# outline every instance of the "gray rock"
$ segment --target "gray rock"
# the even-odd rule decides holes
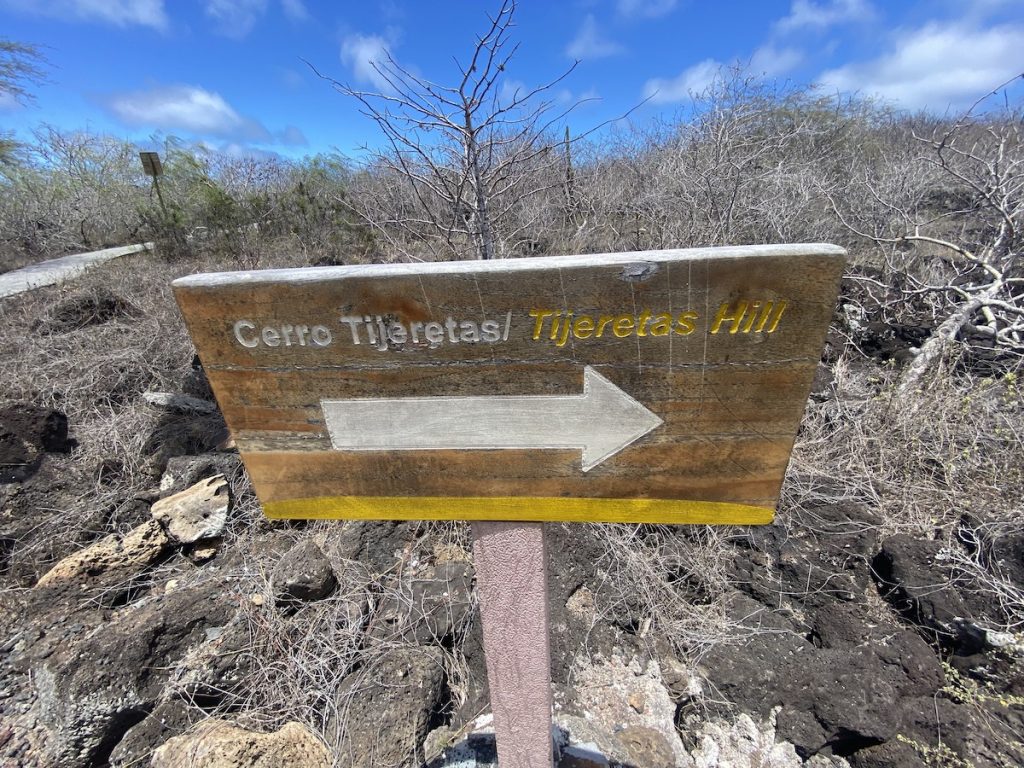
[[[428,732],[432,714],[446,703],[448,694],[445,680],[443,651],[436,648],[398,648],[387,652],[343,680],[335,697],[334,713],[328,721],[326,730],[335,754],[341,763],[352,768],[405,767],[420,766],[424,761],[422,745]]]
[[[143,399],[152,406],[186,414],[194,414],[209,415],[217,412],[218,408],[216,403],[179,393],[159,392],[148,391],[143,393]]]
[[[660,731],[649,727],[641,726],[629,726],[619,731],[616,735],[618,740],[623,746],[632,763],[636,765],[642,765],[648,768],[675,768],[676,762],[672,744],[666,735]]]
[[[923,756],[908,743],[897,740],[891,740],[884,743],[870,746],[857,752],[853,757],[851,765],[855,768],[919,768],[924,765]]]
[[[168,538],[158,523],[150,521],[137,527],[124,536],[112,534],[83,549],[68,556],[57,563],[39,579],[37,587],[46,587],[73,581],[77,587],[89,583],[97,584],[105,582],[124,582],[161,558],[170,543]]]
[[[873,566],[880,589],[895,611],[918,628],[929,641],[956,647],[961,654],[968,655],[984,649],[984,637],[970,630],[974,618],[980,618],[954,585],[955,576],[951,563],[943,557],[943,545],[936,541],[918,539],[905,535],[897,535],[885,540],[878,555],[874,558]]]
[[[196,701],[236,704],[247,692],[244,686],[250,676],[253,666],[252,638],[249,623],[240,615],[227,626],[206,628],[207,642],[194,646],[179,664],[173,683],[173,688],[177,695]]]
[[[733,722],[712,720],[697,728],[696,739],[698,747],[690,753],[694,768],[802,768],[804,762],[790,743],[776,740],[776,724],[773,716],[765,723],[758,723],[745,714],[740,714]],[[821,760],[816,763],[820,768],[846,766],[845,761],[839,760],[834,764],[827,760]]]
[[[875,535],[879,521],[871,512],[855,504],[823,504],[799,511],[799,525],[790,526],[772,525],[750,530],[734,542],[742,547],[731,564],[734,582],[738,588],[766,605],[778,605],[782,597],[812,608],[838,601],[863,603],[865,590],[871,582],[871,571],[868,564],[876,546]]]
[[[204,768],[304,768],[331,768],[333,762],[326,748],[306,726],[296,722],[288,722],[276,732],[266,734],[250,731],[225,721],[212,719],[204,722],[191,732],[172,738],[154,753],[151,768],[180,768],[200,765]]]
[[[281,559],[273,569],[272,580],[275,599],[280,604],[314,601],[322,599],[330,595],[337,586],[337,580],[330,562],[312,539],[305,539],[292,547]]]
[[[235,606],[221,583],[208,583],[198,587],[178,590],[131,606],[78,641],[59,647],[36,668],[33,679],[38,697],[39,721],[51,731],[51,764],[69,768],[91,766],[98,759],[105,758],[131,727],[142,721],[159,700],[174,664],[192,646],[206,641],[206,628],[225,625]]]
[[[160,493],[165,497],[187,489],[202,480],[221,475],[230,480],[241,467],[239,455],[233,452],[212,452],[198,455],[175,456],[169,459],[165,470],[160,480]]]
[[[844,754],[894,738],[901,731],[905,717],[902,701],[932,695],[941,687],[944,679],[939,660],[929,646],[913,631],[879,627],[867,631],[867,639],[859,645],[841,643],[835,647],[817,648],[805,639],[800,628],[778,613],[771,612],[748,598],[736,598],[731,609],[734,618],[759,629],[742,644],[716,646],[702,660],[703,673],[715,690],[745,711],[767,717],[773,707],[782,706],[778,716],[778,735],[794,744],[804,757],[823,750]]]
[[[614,764],[645,766],[674,766],[687,764],[684,746],[678,737],[675,722],[677,707],[663,683],[659,666],[655,661],[645,662],[638,657],[626,658],[615,656],[608,659],[598,657],[588,662],[578,659],[573,683],[574,692],[571,700],[566,701],[563,712],[576,712],[583,716],[559,717],[559,725],[564,726],[573,743],[593,743]]]
[[[172,737],[182,733],[207,716],[201,710],[188,707],[182,700],[173,699],[161,703],[139,723],[128,730],[124,737],[116,746],[110,756],[109,761],[110,768],[138,768],[149,765],[155,749]]]
[[[448,562],[422,570],[399,588],[390,591],[385,597],[373,620],[373,635],[384,640],[398,638],[424,645],[445,645],[467,628],[473,610],[472,587],[475,571],[470,564],[462,562]]]
[[[208,539],[220,536],[224,531],[231,502],[229,486],[222,474],[201,481],[183,491],[159,500],[152,505],[151,514],[165,529],[170,537],[181,544],[192,544],[203,539]]]
[[[420,578],[413,579],[412,585],[414,630],[416,640],[421,643],[444,643],[463,630],[472,610],[472,587],[475,571],[470,564],[462,562],[449,562],[437,566]]]

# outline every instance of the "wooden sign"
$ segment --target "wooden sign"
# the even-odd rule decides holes
[[[844,251],[832,245],[776,245],[468,262],[370,265],[198,275],[177,279],[173,288],[204,366],[268,517],[284,518],[427,518],[756,524],[770,522],[836,298]]]
[[[162,175],[162,164],[158,152],[140,151],[139,155],[143,168],[145,174],[155,178]]]

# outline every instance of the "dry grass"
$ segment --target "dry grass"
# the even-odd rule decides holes
[[[135,495],[154,490],[159,479],[160,462],[154,460],[151,436],[159,429],[161,434],[174,433],[178,426],[167,414],[146,404],[140,396],[147,390],[179,392],[195,353],[170,290],[172,279],[192,272],[238,269],[237,259],[230,256],[169,261],[158,253],[133,255],[88,272],[64,286],[38,289],[0,301],[0,404],[26,402],[63,411],[68,417],[70,435],[78,444],[66,463],[69,468],[85,473],[87,479],[68,508],[46,519],[32,537],[81,542],[117,530],[118,508]],[[250,522],[259,518],[258,507],[245,477],[235,480],[238,514]],[[125,310],[104,318],[89,317],[90,309],[113,297]],[[297,259],[263,253],[255,262],[255,266],[293,266]],[[76,304],[84,307],[82,323],[68,322]]]
[[[850,348],[834,363],[835,397],[809,403],[784,488],[779,517],[784,525],[792,511],[822,502],[853,501],[866,505],[882,519],[882,536],[902,531],[952,542],[965,512],[996,536],[1020,524],[1020,499],[1024,497],[1024,400],[1014,374],[988,379],[970,376],[952,363],[904,408],[894,398],[896,370],[861,358]],[[94,481],[66,514],[46,518],[32,535],[40,540],[104,534],[111,530],[85,530],[133,495],[155,488],[158,479],[143,449],[164,415],[140,400],[144,390],[178,391],[194,354],[168,285],[180,273],[238,267],[233,256],[220,263],[193,261],[172,264],[144,254],[89,274],[65,289],[44,289],[0,303],[0,401],[28,401],[65,411],[78,446],[69,462],[91,474],[106,460],[115,458],[119,470]],[[351,701],[337,695],[342,680],[356,669],[370,667],[389,650],[406,644],[407,623],[394,625],[386,635],[370,631],[384,605],[409,603],[409,576],[440,553],[471,551],[469,528],[465,523],[422,523],[412,544],[389,571],[373,574],[338,551],[338,522],[293,526],[267,523],[243,471],[231,478],[235,507],[222,552],[232,554],[231,572],[219,574],[244,596],[261,595],[262,606],[244,597],[239,620],[246,626],[251,667],[243,686],[211,708],[251,726],[269,730],[296,719],[323,736],[332,715],[343,720]],[[594,562],[596,623],[629,620],[637,637],[668,639],[681,657],[695,659],[710,647],[750,633],[727,616],[726,597],[734,590],[727,568],[733,528],[594,525],[587,532],[602,541],[604,554]],[[272,529],[287,542],[313,535],[331,560],[341,585],[335,595],[292,612],[274,606],[269,574],[277,557],[258,545]],[[102,294],[123,296],[136,310],[100,324],[62,332],[41,333],[40,327],[61,300]],[[963,560],[958,566],[999,600],[1009,629],[1024,627],[1024,606],[1018,585],[993,575],[985,562],[957,549]],[[445,652],[448,683],[458,707],[468,695],[466,663],[458,644]],[[198,579],[203,569],[190,570],[179,558],[145,575],[156,586],[171,578]],[[405,623],[415,615],[398,611]]]
[[[882,535],[900,532],[941,538],[948,536],[966,512],[991,522],[1019,520],[1019,503],[1024,494],[1024,466],[1019,459],[1024,451],[1024,404],[1015,374],[979,379],[949,369],[936,371],[927,388],[905,403],[895,397],[896,370],[843,356],[834,367],[836,396],[820,403],[809,403],[784,489],[782,510],[816,501],[852,500],[866,504],[882,517]]]
[[[35,560],[42,571],[51,557],[47,542],[84,542],[117,529],[106,524],[120,517],[119,511],[134,495],[154,487],[152,468],[142,450],[160,415],[140,401],[141,391],[152,388],[176,388],[191,359],[191,348],[169,294],[169,268],[153,256],[139,256],[90,273],[66,287],[41,289],[0,301],[0,403],[29,402],[64,412],[68,416],[70,437],[78,443],[70,457],[54,457],[53,464],[62,480],[68,481],[68,492],[59,512],[39,515],[39,525],[30,537],[32,543],[19,556]],[[96,325],[58,332],[49,323],[63,303],[120,295],[136,309]]]
[[[736,629],[726,617],[723,599],[730,589],[725,554],[731,527],[693,526],[684,528],[650,525],[591,525],[591,532],[605,544],[605,553],[594,565],[598,586],[596,591],[597,621],[610,622],[625,615],[631,615],[635,633],[642,638],[658,636],[668,638],[680,653],[697,656],[708,647],[736,634]]]
[[[283,546],[310,536],[330,560],[340,585],[330,597],[297,608],[275,605],[271,572],[275,560],[251,548],[236,574],[249,598],[243,598],[240,619],[250,637],[247,652],[251,665],[240,696],[225,698],[214,711],[229,714],[242,724],[262,730],[277,729],[290,720],[302,722],[329,744],[337,744],[340,734],[329,728],[333,720],[343,733],[350,706],[356,706],[355,691],[342,690],[342,682],[355,672],[372,670],[390,651],[411,645],[406,636],[417,616],[415,611],[397,611],[398,623],[389,624],[386,632],[379,631],[383,615],[393,621],[397,615],[388,608],[410,601],[409,578],[401,573],[416,569],[415,559],[430,557],[427,550],[413,549],[387,573],[372,573],[365,564],[345,559],[338,551],[338,529],[342,523],[318,524],[284,534]],[[444,651],[446,681],[456,695],[466,675],[465,664],[458,647]],[[421,545],[433,539],[434,535],[418,537]]]

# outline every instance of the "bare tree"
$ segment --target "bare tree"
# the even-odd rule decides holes
[[[31,84],[40,85],[45,80],[42,66],[47,62],[37,46],[30,44],[22,43],[5,38],[0,38],[0,95],[14,100],[22,104],[35,100],[27,86]]]
[[[46,62],[38,47],[30,44],[23,43],[0,37],[0,105],[7,100],[22,104],[34,101],[34,96],[28,89],[28,85],[38,85],[45,81],[42,67]],[[0,132],[0,166],[7,165],[14,161],[18,143],[8,134]]]
[[[371,64],[385,86],[377,91],[362,90],[326,77],[339,92],[360,101],[363,113],[377,124],[386,140],[384,149],[368,149],[370,174],[362,191],[360,214],[386,239],[403,252],[408,241],[422,243],[448,257],[460,257],[470,248],[481,260],[506,255],[504,245],[517,237],[505,229],[515,210],[526,199],[566,182],[564,174],[542,172],[565,167],[566,159],[560,145],[566,148],[585,134],[560,143],[553,128],[582,101],[559,105],[552,90],[574,70],[576,62],[547,83],[530,89],[516,88],[507,78],[507,69],[519,46],[510,40],[516,1],[504,0],[485,33],[478,38],[467,63],[456,62],[460,75],[455,85],[441,85],[412,72],[389,55]],[[405,189],[395,190],[393,183],[400,182]]]
[[[50,126],[43,126],[35,132],[35,143],[22,149],[20,161],[0,169],[0,252],[22,251],[32,255],[53,257],[65,253],[132,242],[141,226],[138,209],[140,199],[137,149],[129,143],[109,136],[60,131]]]
[[[883,214],[866,227],[865,215],[843,207],[833,196],[833,210],[847,228],[883,249],[890,269],[899,273],[904,282],[901,299],[922,299],[930,302],[937,321],[934,330],[901,375],[898,392],[903,396],[919,387],[925,374],[950,351],[957,340],[990,347],[1015,355],[1024,354],[1024,271],[1020,262],[1024,240],[1024,147],[1021,110],[1010,108],[978,119],[974,114],[987,95],[954,122],[931,126],[928,133],[911,132],[921,150],[897,177],[889,173],[889,185],[866,173],[859,181]],[[930,263],[911,271],[907,266],[913,259]],[[891,161],[881,167],[892,170]]]

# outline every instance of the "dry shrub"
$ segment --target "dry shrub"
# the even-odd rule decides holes
[[[357,661],[367,662],[367,654],[363,648],[365,616],[354,609],[365,604],[368,584],[343,580],[340,589],[332,596],[305,606],[295,615],[289,616],[274,604],[269,582],[266,578],[255,592],[263,597],[265,604],[243,603],[244,618],[248,623],[252,640],[252,672],[244,687],[248,698],[239,707],[264,723],[277,728],[289,719],[299,719],[321,734],[330,716],[335,713],[335,694],[342,679],[350,672]]]
[[[604,543],[604,553],[594,565],[598,586],[595,591],[596,621],[609,623],[627,621],[630,629],[642,638],[658,636],[668,639],[680,654],[695,658],[712,645],[736,636],[740,631],[726,615],[724,599],[730,591],[726,550],[731,549],[727,541],[733,531],[732,527],[607,524],[590,524],[590,533]]]
[[[166,414],[146,404],[141,396],[145,390],[179,391],[195,353],[170,290],[171,281],[182,274],[216,268],[214,264],[195,262],[170,265],[158,254],[138,254],[99,267],[62,286],[46,287],[2,300],[0,310],[0,403],[29,402],[64,412],[68,416],[70,437],[78,443],[70,457],[53,457],[54,467],[64,476],[73,471],[84,475],[59,514],[40,515],[40,523],[21,546],[41,547],[36,557],[42,568],[51,557],[47,541],[84,542],[132,524],[131,514],[122,514],[135,495],[154,489],[160,468],[147,453],[153,435],[166,420]],[[234,492],[243,500],[242,513],[252,515],[246,481],[242,479]]]
[[[892,366],[878,367],[852,356],[850,351],[835,364],[834,398],[809,403],[784,489],[782,509],[820,501],[852,500],[866,504],[882,517],[883,535],[901,532],[947,539],[966,512],[989,522],[1018,520],[1020,500],[1024,494],[1024,469],[1019,458],[1024,448],[1024,405],[1015,374],[979,379],[956,371],[952,362],[936,372],[927,385],[908,400],[895,397],[897,372]]]
[[[20,545],[22,558],[33,557],[43,568],[52,557],[50,542],[84,542],[118,528],[116,521],[134,496],[155,484],[142,448],[159,415],[141,401],[142,390],[174,387],[191,358],[191,347],[169,295],[169,278],[163,265],[150,255],[127,259],[85,275],[67,286],[40,289],[5,299],[0,306],[0,400],[8,403],[25,401],[64,412],[68,416],[70,437],[78,443],[70,457],[55,459],[54,466],[64,479],[83,474],[59,512],[40,515],[38,528]]]
[[[331,562],[338,579],[338,589],[327,598],[297,607],[275,605],[271,571],[277,559],[241,541],[238,546],[248,550],[240,578],[257,600],[247,599],[242,602],[242,621],[249,626],[251,669],[241,688],[243,697],[223,701],[220,708],[243,716],[243,722],[265,729],[278,728],[290,719],[302,722],[329,742],[338,735],[327,733],[328,723],[334,719],[343,724],[349,707],[356,705],[351,692],[347,695],[339,689],[344,679],[357,670],[371,668],[393,649],[408,647],[414,612],[398,611],[401,622],[388,626],[387,633],[379,631],[378,623],[385,608],[410,600],[408,579],[400,575],[405,567],[411,572],[418,557],[428,557],[423,551],[410,549],[387,574],[373,574],[365,564],[345,559],[338,551],[340,520],[310,525],[294,531],[294,541],[311,536]],[[444,650],[446,680],[458,703],[466,673],[459,647]],[[434,537],[422,536],[418,540],[421,545]]]

